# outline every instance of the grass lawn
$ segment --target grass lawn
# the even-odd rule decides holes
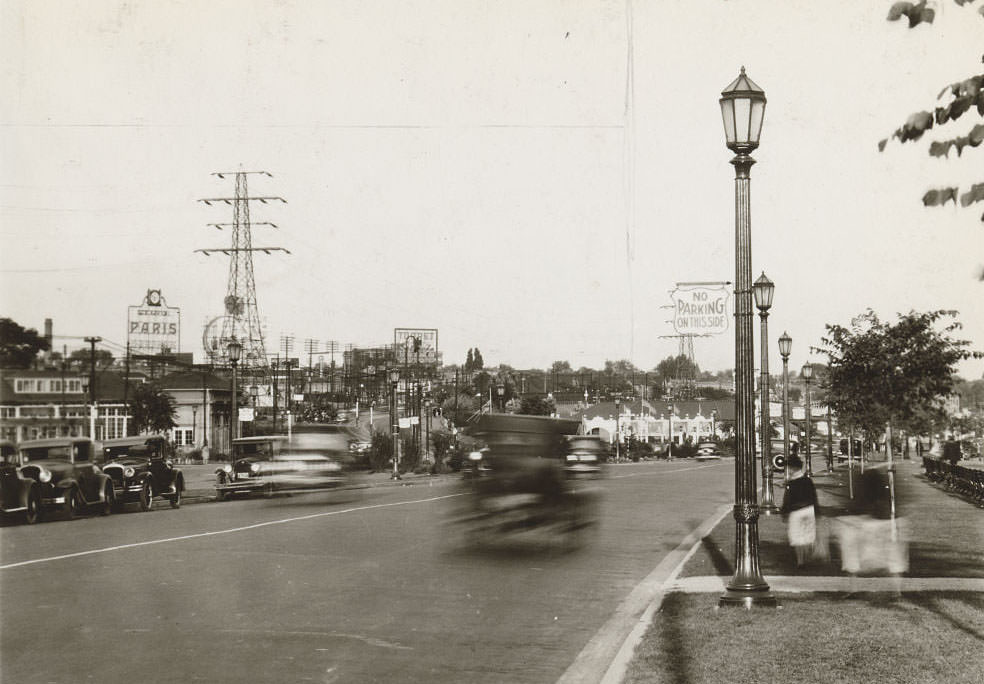
[[[711,684],[761,683],[872,684],[984,683],[984,596],[977,593],[909,593],[895,600],[879,594],[861,594],[852,599],[830,594],[790,594],[780,596],[780,610],[717,609],[718,594],[668,594],[635,653],[624,683]]]

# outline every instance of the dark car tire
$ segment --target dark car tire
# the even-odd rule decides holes
[[[182,500],[182,492],[180,486],[176,484],[175,487],[175,493],[169,497],[170,502],[170,506],[175,509],[180,508]]]
[[[105,516],[110,515],[116,507],[115,504],[115,493],[111,482],[107,482],[104,489],[104,500],[101,504],[99,509],[100,515]]]
[[[153,492],[149,481],[145,481],[141,490],[139,499],[140,509],[143,511],[148,511],[152,510],[153,504]]]
[[[72,520],[77,516],[79,507],[78,502],[78,495],[77,488],[73,486],[65,491],[65,500],[62,506],[62,510],[67,520]]]
[[[39,492],[35,489],[31,489],[28,494],[26,505],[27,509],[24,514],[24,522],[27,524],[34,524],[40,521],[41,515],[41,505]]]

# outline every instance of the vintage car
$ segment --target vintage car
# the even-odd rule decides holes
[[[154,497],[166,498],[174,509],[180,506],[184,487],[184,477],[180,469],[174,467],[172,460],[173,448],[164,435],[143,435],[103,441],[101,447],[104,464],[101,469],[112,479],[116,504],[120,506],[129,503],[138,503],[142,511],[152,510]]]
[[[21,477],[37,482],[40,490],[41,515],[46,514],[50,509],[58,510],[69,520],[86,508],[95,508],[103,515],[111,514],[114,504],[114,490],[112,480],[95,464],[96,456],[94,443],[89,438],[75,437],[37,440],[22,442],[18,447]]]
[[[216,500],[222,501],[231,496],[239,494],[248,494],[266,489],[267,494],[272,493],[272,486],[261,477],[261,464],[271,461],[281,453],[282,446],[287,443],[288,437],[284,435],[238,437],[232,443],[232,462],[223,465],[215,470],[216,480]]]
[[[0,442],[0,511],[4,518],[18,517],[28,524],[37,523],[40,517],[41,496],[39,483],[32,479],[24,477],[20,472],[19,467],[20,463],[16,446],[12,441],[4,440]]]
[[[221,501],[233,495],[259,492],[269,497],[276,493],[288,493],[336,488],[346,480],[343,468],[345,459],[351,457],[346,434],[336,426],[320,425],[308,427],[301,426],[289,437],[281,435],[245,437],[233,441],[234,462],[216,469],[216,499]]]
[[[699,461],[710,460],[717,460],[721,459],[721,453],[716,443],[710,442],[703,442],[698,445],[697,452],[695,459]]]

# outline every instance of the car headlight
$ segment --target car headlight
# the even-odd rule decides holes
[[[260,464],[258,463],[254,463],[250,465],[250,471],[254,473],[255,473],[259,472],[260,468]]]
[[[482,460],[482,454],[479,452],[470,452],[467,458],[471,461],[478,461]]]
[[[230,464],[226,464],[222,467],[223,471],[227,473],[231,473],[232,471],[232,467]]]
[[[584,454],[580,456],[580,461],[585,462],[592,462],[597,460],[597,456],[593,454]]]
[[[39,481],[43,483],[47,483],[51,481],[52,477],[52,472],[46,469],[42,468],[39,471]]]
[[[578,456],[575,454],[568,454],[565,459],[569,462],[575,462],[578,460]]]
[[[126,467],[123,473],[125,478],[130,478],[134,476],[135,472],[134,468],[130,467]]]

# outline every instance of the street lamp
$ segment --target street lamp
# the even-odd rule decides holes
[[[615,434],[616,456],[616,462],[620,462],[620,412],[621,400],[617,398],[615,399],[616,417],[616,430]]]
[[[257,414],[256,409],[259,392],[259,387],[255,384],[250,386],[251,405],[253,409],[252,434],[256,435]]]
[[[505,412],[504,401],[504,397],[506,388],[503,383],[497,386],[497,392],[499,399],[500,412]]]
[[[807,363],[802,367],[801,372],[805,385],[805,424],[806,430],[805,453],[806,475],[812,478],[811,441],[811,414],[810,391],[810,384],[813,374],[813,369],[811,364]]]
[[[230,423],[230,443],[229,447],[230,459],[232,458],[233,448],[233,440],[238,437],[238,426],[239,428],[237,401],[237,369],[242,353],[242,345],[234,336],[227,346],[228,357],[232,367],[232,387],[231,400]]]
[[[396,480],[401,479],[398,468],[399,454],[399,430],[398,407],[397,390],[400,377],[400,373],[399,368],[394,367],[388,370],[388,377],[391,388],[391,425],[392,455],[393,469],[391,479]]]
[[[734,516],[736,523],[736,554],[735,573],[720,600],[720,604],[750,607],[757,605],[777,606],[777,601],[761,574],[759,561],[758,508],[756,495],[754,405],[754,368],[751,255],[750,200],[750,168],[755,162],[749,153],[758,147],[766,101],[764,91],[748,78],[742,66],[739,76],[723,90],[719,101],[726,135],[726,144],[736,155],[731,161],[736,173],[735,182],[735,289],[735,379],[736,463]]]
[[[778,341],[779,349],[783,362],[783,393],[782,397],[783,417],[783,446],[784,468],[784,482],[788,483],[789,475],[788,467],[790,443],[789,438],[790,427],[789,412],[788,389],[788,361],[791,351],[792,338],[785,331]]]
[[[773,470],[771,460],[771,426],[769,404],[769,395],[768,330],[767,325],[768,311],[771,307],[774,291],[774,284],[763,272],[753,285],[753,292],[756,306],[759,310],[761,339],[761,372],[760,385],[761,429],[761,464],[763,497],[760,509],[766,514],[774,514],[779,510],[774,501],[773,486]]]

